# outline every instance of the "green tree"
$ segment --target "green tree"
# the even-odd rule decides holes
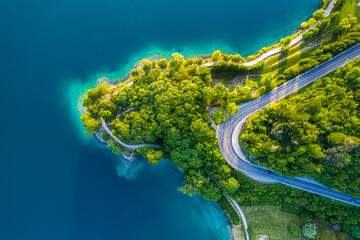
[[[131,75],[134,76],[134,77],[139,75],[140,74],[140,70],[136,68],[135,68],[131,71]]]
[[[304,30],[309,28],[310,26],[308,22],[302,22],[300,26],[302,30],[303,29]]]
[[[164,69],[165,68],[166,68],[168,63],[166,59],[162,59],[158,61],[158,63],[159,67]]]
[[[296,236],[301,236],[301,230],[299,226],[295,225],[289,225],[287,229],[290,234]]]
[[[99,112],[99,116],[106,120],[108,117],[112,116],[112,113],[110,111],[106,110],[103,110]]]
[[[302,40],[308,40],[312,38],[314,34],[313,33],[312,31],[309,31],[304,33],[302,38],[304,39]]]
[[[265,87],[264,90],[263,94],[270,92],[275,86],[275,83],[271,74],[269,74],[267,75],[261,79],[260,84],[261,86]]]
[[[238,109],[239,107],[234,103],[236,102],[230,102],[232,103],[228,103],[225,108],[225,111],[231,116],[235,115],[239,110]]]
[[[286,45],[290,44],[291,40],[292,39],[288,36],[280,40],[281,44]]]
[[[114,112],[116,108],[116,105],[110,100],[106,99],[102,99],[101,101],[100,99],[99,105],[98,105],[100,109],[107,110],[111,112]]]
[[[236,62],[245,62],[245,59],[238,54],[234,54],[236,55],[232,55],[231,60],[231,61]]]
[[[357,239],[360,239],[360,227],[357,225],[352,225],[351,227],[350,225],[349,232],[350,234]]]
[[[281,48],[281,53],[287,53],[291,48],[291,46],[287,45],[283,46]]]
[[[205,200],[210,201],[218,201],[220,198],[221,200],[222,195],[220,190],[215,183],[211,182],[210,183],[202,186],[201,189],[201,194]]]
[[[91,104],[92,103],[88,100],[90,100],[88,97],[88,95],[85,95],[83,99],[82,105],[84,106],[82,107],[88,107],[90,103]]]
[[[345,81],[350,85],[352,89],[356,91],[356,90],[360,89],[360,67],[356,66],[357,67],[353,67],[349,72],[348,71],[344,77]]]
[[[110,135],[108,134],[102,134],[101,137],[103,140],[108,141],[110,139]]]
[[[104,83],[100,83],[98,87],[97,88],[98,93],[100,96],[107,95],[105,94],[109,93],[109,87],[108,85]]]
[[[129,138],[130,134],[130,125],[121,121],[117,118],[112,121],[112,125],[115,129],[115,132],[118,137],[123,140],[127,140]]]
[[[310,25],[308,26],[312,26],[318,21],[316,19],[312,18],[310,18],[307,23]]]
[[[309,223],[305,224],[302,228],[302,232],[305,237],[312,239],[314,239],[317,233],[317,228],[315,223]]]
[[[319,20],[323,18],[325,13],[325,10],[324,9],[321,9],[317,10],[317,11],[313,13],[313,18],[317,20]]]
[[[195,195],[199,195],[200,193],[198,187],[195,186],[191,184],[187,184],[183,185],[184,186],[178,188],[178,191],[182,192],[184,194],[191,196]]]
[[[148,160],[148,162],[152,164],[153,165],[154,165],[158,164],[160,160],[161,160],[163,156],[163,152],[161,150],[157,150],[151,149],[153,150],[148,151],[146,155],[146,157]]]
[[[87,136],[89,136],[89,137],[99,128],[101,124],[100,120],[97,120],[91,117],[91,114],[89,112],[85,112],[80,118],[85,128],[86,126],[87,130]]]
[[[152,66],[151,62],[149,60],[145,59],[143,59],[140,64],[142,65],[142,68],[146,74],[151,70]]]
[[[231,177],[227,180],[227,185],[226,187],[227,191],[231,192],[229,193],[234,193],[240,186],[238,182],[235,178]]]
[[[184,58],[181,54],[177,53],[176,53],[172,54],[172,56],[170,62],[170,66],[175,68],[179,68],[184,62]]]
[[[108,147],[110,147],[112,151],[115,155],[121,154],[124,150],[115,140],[111,139],[109,142]]]
[[[221,50],[218,50],[214,51],[211,57],[211,60],[214,61],[218,61],[222,60],[222,55],[220,51]]]
[[[344,133],[336,132],[332,132],[334,133],[330,133],[327,138],[329,142],[330,143],[334,145],[342,144],[346,138],[346,135]]]
[[[224,108],[218,107],[220,108],[217,108],[215,112],[210,115],[210,116],[213,120],[215,124],[215,125],[219,125],[225,122],[226,122],[227,117],[223,109]]]

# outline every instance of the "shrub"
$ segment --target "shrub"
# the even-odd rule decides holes
[[[313,32],[311,31],[306,32],[304,33],[302,38],[304,39],[302,40],[306,40],[304,41],[311,39],[313,36]]]
[[[101,137],[102,139],[106,141],[110,139],[110,135],[106,134],[102,134]]]
[[[234,54],[231,58],[232,61],[235,62],[243,62],[246,60],[238,54],[235,55]]]
[[[144,73],[147,73],[151,70],[152,66],[150,61],[146,59],[142,59],[144,60],[141,60],[142,69],[146,72]]]
[[[301,236],[301,231],[300,227],[299,227],[296,225],[289,225],[287,229],[290,234],[294,236]]]
[[[197,64],[202,64],[204,60],[201,58],[197,58],[196,61]]]
[[[213,61],[217,61],[222,60],[222,55],[220,51],[221,50],[216,50],[218,51],[214,51],[211,57],[212,62]]]
[[[306,22],[303,22],[304,23],[301,23],[300,27],[302,28],[300,29],[304,29],[302,30],[307,29],[311,26]]]
[[[215,124],[215,125],[219,125],[223,123],[227,120],[227,117],[223,109],[224,108],[219,107],[215,112],[210,115],[210,116],[213,120]]]
[[[291,46],[287,45],[283,46],[281,49],[281,53],[286,53],[290,50]]]
[[[308,21],[309,26],[310,26],[314,25],[317,21],[313,18],[310,18]]]
[[[248,56],[246,60],[249,61],[251,61],[257,58],[256,57],[255,55],[251,55],[249,56]]]
[[[314,239],[317,233],[317,228],[315,223],[309,223],[305,224],[302,228],[302,232],[305,237],[312,239]]]
[[[160,68],[166,68],[168,63],[166,59],[162,59],[158,61],[158,64]]]
[[[225,61],[229,61],[230,59],[230,55],[226,54],[223,55],[223,60]]]
[[[319,20],[323,18],[325,13],[325,10],[324,9],[321,9],[317,10],[317,11],[313,13],[313,18],[317,20]]]
[[[291,40],[292,39],[288,36],[280,40],[281,44],[286,45],[290,44]]]
[[[135,69],[132,70],[131,73],[132,76],[138,76],[140,72],[140,70],[135,68]]]

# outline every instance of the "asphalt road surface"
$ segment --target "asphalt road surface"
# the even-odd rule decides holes
[[[276,88],[271,92],[255,100],[239,105],[239,111],[235,116],[229,117],[225,123],[220,125],[217,131],[217,135],[219,139],[219,147],[227,163],[247,176],[259,182],[270,183],[279,183],[319,195],[360,207],[360,200],[346,194],[333,190],[318,183],[305,178],[291,178],[279,175],[274,172],[269,173],[262,167],[257,166],[249,162],[242,153],[238,141],[238,137],[242,122],[250,115],[260,110],[268,105],[277,101],[297,91],[307,85],[335,70],[343,66],[348,62],[360,56],[360,44],[358,44],[334,57],[328,61],[291,80]]]

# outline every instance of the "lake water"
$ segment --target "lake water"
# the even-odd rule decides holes
[[[50,1],[40,0],[2,0],[0,4],[0,61],[1,99],[0,190],[0,239],[10,240],[49,239],[107,239],[140,240],[144,239],[171,240],[216,240],[229,239],[228,223],[216,204],[207,202],[198,197],[188,197],[175,190],[182,185],[182,176],[173,165],[165,162],[155,167],[147,165],[144,161],[139,161],[127,174],[119,164],[119,159],[108,151],[97,146],[93,140],[84,137],[76,108],[77,95],[85,89],[94,86],[97,77],[110,73],[112,78],[122,77],[138,59],[154,54],[168,54],[177,51],[186,55],[208,53],[217,49],[247,55],[293,32],[299,24],[318,8],[320,0],[222,0],[185,0],[181,1],[107,0]]]

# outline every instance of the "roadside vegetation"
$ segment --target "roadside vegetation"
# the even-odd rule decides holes
[[[306,176],[311,177],[332,188],[356,196],[360,196],[360,180],[359,176],[360,168],[360,121],[359,117],[360,89],[360,67],[359,58],[336,71],[332,77],[323,78],[317,81],[305,92],[280,101],[267,107],[249,118],[241,135],[241,141],[247,150],[250,157],[253,161],[276,171],[280,174],[292,177],[297,176]]]
[[[217,53],[217,61],[221,61],[213,64],[211,74],[224,80],[224,84],[228,86],[233,92],[233,102],[240,103],[254,99],[269,92],[276,87],[297,76],[325,62],[334,56],[351,47],[360,42],[360,26],[356,17],[350,15],[342,19],[339,17],[342,12],[342,7],[345,6],[345,1],[338,0],[335,5],[334,12],[327,17],[320,20],[316,27],[305,33],[303,37],[305,40],[283,52],[268,59],[251,66],[241,65],[228,61],[224,61],[221,54]],[[246,79],[241,82],[232,81],[233,78]],[[282,42],[286,45],[290,41],[283,38]],[[314,17],[321,18],[321,12],[320,15],[314,14]],[[221,114],[217,115],[221,118]]]
[[[105,141],[115,154],[133,155],[110,136],[102,131],[101,118],[116,137],[127,144],[153,143],[162,146],[164,149],[144,148],[137,149],[135,155],[140,154],[148,159],[149,163],[156,165],[161,159],[171,159],[184,174],[184,185],[178,190],[189,195],[202,195],[204,199],[217,201],[227,214],[231,222],[235,224],[239,221],[224,196],[232,197],[243,206],[251,206],[256,204],[291,206],[295,214],[305,221],[319,219],[327,224],[341,225],[343,230],[358,238],[360,234],[360,209],[309,193],[279,185],[267,185],[256,183],[228,166],[219,150],[215,131],[211,127],[212,123],[221,124],[238,111],[236,104],[254,99],[269,92],[276,87],[306,71],[324,62],[360,41],[360,27],[356,17],[343,14],[345,8],[349,8],[348,1],[338,0],[334,12],[326,18],[322,18],[323,10],[317,11],[310,20],[301,26],[304,30],[318,20],[319,24],[307,34],[304,41],[292,47],[288,46],[293,37],[283,38],[277,46],[283,45],[282,53],[249,67],[240,63],[253,60],[257,56],[250,56],[246,59],[237,54],[230,55],[215,51],[209,59],[195,58],[184,59],[181,55],[176,53],[168,60],[151,61],[145,60],[141,61],[140,68],[134,68],[128,81],[116,85],[100,84],[94,89],[89,89],[82,102],[87,111],[80,117],[87,130],[86,135],[98,134]],[[292,126],[290,121],[280,126],[300,127],[308,136],[303,155],[309,153],[307,148],[312,149],[314,164],[300,164],[293,159],[283,158],[289,163],[288,174],[292,176],[305,172],[305,168],[312,170],[306,173],[311,177],[321,172],[323,177],[321,181],[341,191],[345,183],[347,192],[358,192],[359,182],[351,181],[360,169],[353,159],[358,157],[355,146],[358,142],[358,126],[354,118],[358,96],[356,85],[359,71],[355,70],[351,76],[346,76],[348,69],[339,71],[334,78],[324,79],[313,85],[307,96],[321,95],[321,100],[328,100],[337,97],[340,103],[320,105],[315,101],[306,101],[311,107],[289,109],[297,115],[296,125]],[[284,138],[289,146],[281,147],[282,137],[274,148],[263,148],[270,151],[268,155],[291,153],[295,148],[297,143],[290,136]],[[336,136],[325,135],[327,127],[335,132],[342,132],[336,119],[349,119],[344,126],[347,132]],[[334,152],[328,155],[340,165],[321,162],[318,158],[323,151],[335,148]],[[255,150],[249,154],[258,157],[257,161],[266,162],[261,156],[260,146],[254,148],[251,136],[245,142]],[[324,125],[315,125],[311,110],[322,116]],[[272,141],[270,132],[255,144],[264,142],[264,146],[268,146],[266,136]],[[209,118],[208,111],[211,106],[217,108]],[[328,83],[335,87],[335,91],[325,90]],[[260,51],[258,55],[274,48],[275,45]],[[257,131],[254,123],[253,129],[249,126],[245,131]],[[265,125],[267,116],[258,116]],[[345,153],[339,157],[337,152],[347,148]],[[210,68],[205,65],[211,62],[216,62]],[[305,99],[301,99],[292,103],[299,104]],[[304,118],[301,111],[308,111]],[[294,233],[298,231],[294,227],[290,230]],[[300,144],[301,139],[298,135],[296,139]],[[241,81],[233,81],[239,76]],[[286,128],[281,136],[286,135]],[[344,175],[350,173],[350,178]],[[330,122],[331,126],[324,126]],[[292,157],[303,156],[299,154]]]
[[[226,198],[227,197],[222,197],[221,199],[217,201],[217,202],[220,207],[225,213],[228,218],[232,224],[237,225],[239,225],[241,221],[241,220],[238,214],[234,208],[231,204]]]
[[[282,51],[282,53],[275,55],[265,60],[265,62],[262,74],[266,74],[270,73],[275,74],[280,74],[288,68],[292,66],[304,58],[308,58],[314,50],[319,49],[322,45],[339,41],[338,35],[341,31],[339,33],[339,25],[345,26],[352,17],[360,17],[360,7],[356,5],[358,0],[337,0],[332,12],[328,17],[324,18],[321,17],[321,10],[319,10],[313,14],[313,17],[306,22],[304,22],[300,25],[300,29],[306,30],[316,21],[320,20],[316,27],[305,33],[303,37],[304,41],[302,41],[298,44],[292,47],[288,48],[288,51]]]

